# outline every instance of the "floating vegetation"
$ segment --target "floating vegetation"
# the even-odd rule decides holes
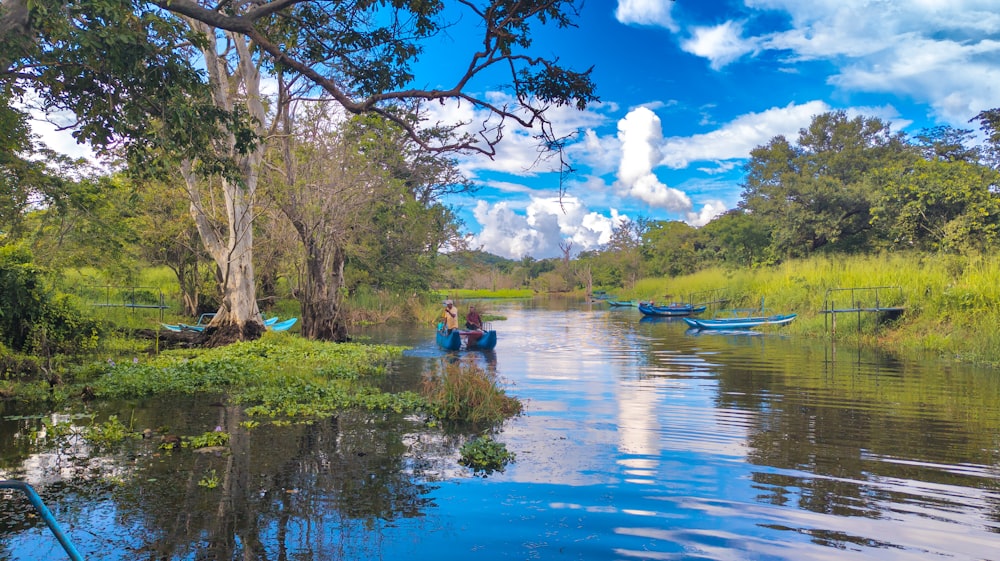
[[[471,468],[477,474],[485,477],[496,471],[503,472],[506,465],[515,461],[515,454],[507,450],[505,444],[497,442],[488,436],[481,436],[468,442],[461,447],[460,452],[461,456],[459,463],[464,466]]]
[[[370,410],[411,411],[425,408],[426,402],[418,395],[409,391],[396,394],[382,392],[374,385],[384,374],[389,363],[402,354],[403,347],[317,342],[283,333],[266,333],[261,339],[212,349],[168,351],[151,360],[104,365],[100,377],[94,384],[95,396],[103,398],[134,398],[155,395],[190,395],[200,393],[224,393],[230,401],[247,406],[247,414],[275,417],[328,417],[345,408],[358,407]]]

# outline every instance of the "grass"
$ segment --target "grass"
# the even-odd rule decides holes
[[[860,329],[855,314],[838,316],[837,338],[884,346],[893,350],[910,353],[929,353],[969,362],[1000,365],[1000,338],[995,327],[1000,323],[1000,262],[986,257],[940,256],[895,253],[875,256],[820,257],[786,262],[776,267],[746,270],[708,269],[678,278],[643,279],[636,284],[634,298],[662,300],[665,294],[677,295],[677,300],[696,292],[717,289],[733,298],[726,307],[756,307],[763,300],[767,313],[798,313],[799,318],[785,330],[815,336],[829,336],[830,318],[821,311],[830,305],[826,298],[833,298],[837,307],[848,305],[847,292],[827,292],[833,289],[868,287],[895,287],[879,291],[879,305],[905,307],[903,318],[890,324],[878,323],[876,313],[862,313]],[[862,307],[874,306],[874,291],[856,293]]]
[[[495,372],[486,370],[470,360],[446,361],[437,371],[427,373],[421,393],[427,401],[433,413],[439,418],[449,420],[494,425],[501,423],[505,420],[522,412],[523,406],[517,398],[508,396],[500,384]]]

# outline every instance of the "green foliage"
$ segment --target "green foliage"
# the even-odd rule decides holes
[[[55,291],[51,273],[33,263],[31,254],[24,245],[0,246],[0,341],[12,350],[47,356],[59,353],[80,353],[97,348],[100,327],[96,321],[84,314],[79,303],[75,297]]]
[[[995,190],[1000,184],[1000,173],[973,162],[916,159],[911,162],[886,168],[873,173],[871,183],[879,187],[872,211],[872,223],[885,231],[884,236],[888,245],[931,250],[941,249],[960,252],[983,251],[996,247],[1000,241],[1000,197]]]
[[[219,430],[202,433],[201,435],[182,439],[182,447],[197,449],[212,447],[223,447],[228,446],[230,438],[229,433]]]
[[[776,137],[766,146],[754,148],[746,168],[746,177],[740,207],[764,223],[771,233],[773,251],[782,256],[803,256],[830,245],[847,251],[865,246],[870,228],[870,187],[864,180],[869,172],[892,163],[906,155],[902,135],[890,133],[889,125],[876,118],[855,117],[849,120],[845,112],[839,111],[816,116],[808,128],[801,131],[796,145],[792,145],[783,137]]]
[[[109,447],[119,443],[128,438],[135,438],[139,436],[120,421],[117,416],[111,415],[107,421],[97,424],[93,424],[84,430],[83,435],[87,441],[99,447]]]
[[[412,411],[424,408],[425,401],[414,393],[387,394],[376,387],[387,363],[401,354],[403,348],[375,345],[339,344],[311,341],[284,333],[267,332],[260,340],[233,344],[225,347],[196,351],[170,351],[146,362],[139,361],[101,365],[103,375],[93,384],[96,396],[108,398],[139,397],[158,395],[209,393],[226,393],[233,402],[248,406],[248,414],[255,415],[301,417],[326,417],[343,408],[359,407],[375,411]]]
[[[209,489],[215,489],[221,484],[221,480],[214,468],[210,470],[206,471],[202,478],[199,479],[198,486]]]
[[[495,372],[486,370],[471,361],[448,361],[435,372],[428,373],[425,377],[422,393],[425,397],[433,414],[442,420],[494,424],[502,423],[506,419],[521,413],[523,405],[516,397],[508,396],[506,392],[500,385]]]
[[[487,476],[495,472],[503,472],[507,464],[514,462],[516,458],[515,454],[507,450],[505,444],[497,442],[488,436],[481,436],[465,443],[460,450],[461,455],[459,463],[464,466],[471,468],[475,473]]]

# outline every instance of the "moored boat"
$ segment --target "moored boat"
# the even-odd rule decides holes
[[[674,303],[664,306],[657,306],[650,303],[643,302],[639,304],[639,311],[648,316],[659,317],[682,317],[700,313],[706,311],[706,306],[696,306],[692,304],[686,304]]]
[[[773,325],[778,326],[787,324],[794,320],[797,314],[780,314],[768,316],[720,318],[710,319],[683,318],[686,323],[693,328],[704,330],[741,330],[750,329],[766,325]]]

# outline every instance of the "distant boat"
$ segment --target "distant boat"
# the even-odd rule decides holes
[[[697,306],[690,304],[683,304],[675,303],[664,306],[657,306],[650,303],[643,302],[639,304],[639,311],[645,315],[655,317],[679,317],[688,316],[704,312],[707,307],[703,305]]]
[[[437,343],[442,349],[454,351],[463,349],[472,350],[489,350],[494,348],[497,343],[497,336],[495,330],[463,330],[455,329],[448,332],[443,329],[436,330],[436,339]]]
[[[608,304],[612,307],[634,307],[637,305],[636,302],[630,300],[626,301],[608,300]]]
[[[684,320],[690,327],[701,330],[744,330],[767,325],[774,325],[778,326],[787,324],[796,318],[796,314],[785,314],[769,316],[720,318],[712,319],[700,319],[685,317]]]

